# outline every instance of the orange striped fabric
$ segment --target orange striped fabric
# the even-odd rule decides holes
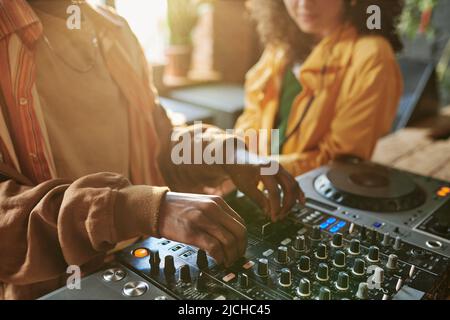
[[[14,33],[18,33],[25,45],[31,47],[40,37],[42,33],[42,25],[32,9],[25,0],[2,0],[0,3],[0,40]]]
[[[25,0],[0,0],[0,85],[6,101],[6,115],[0,113],[0,117],[9,118],[10,127],[0,133],[8,132],[10,137],[0,136],[0,143],[3,163],[13,168],[34,183],[39,183],[56,177],[52,156],[49,145],[45,138],[46,130],[42,127],[37,115],[40,111],[36,102],[35,77],[36,68],[35,61],[35,44],[41,37],[43,32],[42,25],[32,9]],[[159,148],[157,136],[151,113],[156,106],[157,94],[152,88],[133,67],[133,61],[127,54],[126,48],[121,47],[119,41],[114,41],[114,30],[107,30],[112,26],[119,27],[121,22],[104,9],[95,10],[90,7],[91,12],[98,24],[100,45],[104,51],[104,56],[112,76],[128,100],[130,118],[136,121],[131,127],[130,137],[135,141],[130,155],[131,167],[131,180],[136,184],[164,185],[164,181],[156,164]],[[8,145],[7,141],[12,141],[12,145]],[[12,159],[18,159],[16,165]]]

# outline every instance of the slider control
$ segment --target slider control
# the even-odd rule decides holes
[[[191,283],[191,274],[189,265],[182,265],[180,268],[180,281],[184,283]]]
[[[174,277],[176,271],[175,268],[174,260],[173,256],[169,255],[168,255],[163,259],[165,259],[164,264],[164,273],[166,277],[166,278],[170,279],[173,277]]]
[[[160,267],[161,258],[160,260],[159,250],[150,250],[150,254],[149,259],[150,267],[152,274],[159,273]]]
[[[196,263],[198,268],[201,270],[205,270],[208,269],[208,261],[206,252],[203,250],[198,250],[197,255]]]
[[[242,289],[247,289],[249,286],[249,278],[247,274],[243,273],[242,273],[240,274],[239,275],[239,284]]]

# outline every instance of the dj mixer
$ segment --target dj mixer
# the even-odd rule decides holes
[[[185,244],[163,239],[150,238],[135,244],[119,253],[115,264],[83,280],[86,289],[82,293],[84,298],[129,299],[233,300],[409,300],[440,299],[448,297],[450,268],[448,222],[449,218],[450,189],[448,183],[395,170],[369,163],[340,164],[319,169],[297,179],[307,198],[307,205],[296,205],[286,220],[276,223],[267,222],[264,214],[251,201],[244,197],[231,199],[229,203],[246,221],[248,232],[248,244],[245,256],[229,269],[220,266],[202,250]],[[68,289],[62,289],[45,297],[45,299],[76,299]]]

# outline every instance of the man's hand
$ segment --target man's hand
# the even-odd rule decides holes
[[[304,195],[295,179],[280,165],[269,160],[265,160],[241,148],[235,155],[235,163],[243,163],[245,164],[224,165],[225,170],[233,181],[237,188],[244,193],[261,207],[270,216],[269,218],[274,222],[284,219],[297,201],[304,203],[305,199]],[[272,167],[279,168],[271,175],[262,175],[262,169]],[[257,188],[261,182],[263,183],[267,196]],[[282,201],[280,192],[284,193]]]
[[[159,231],[162,237],[176,241],[192,245],[205,250],[211,256],[215,259],[218,264],[224,263],[226,267],[230,266],[238,259],[244,255],[247,245],[247,231],[242,218],[232,209],[220,197],[178,193],[168,193],[160,209]]]

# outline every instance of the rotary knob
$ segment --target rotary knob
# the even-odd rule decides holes
[[[283,268],[281,271],[279,282],[280,285],[284,287],[290,287],[292,284],[292,278],[291,271],[287,268]]]
[[[307,256],[302,256],[299,261],[298,270],[303,273],[307,273],[310,272],[311,265],[310,258]]]
[[[364,276],[365,272],[365,261],[361,259],[357,258],[358,259],[355,259],[352,270],[353,275],[357,276],[358,277]]]
[[[321,230],[319,226],[314,226],[312,230],[310,238],[313,240],[321,240]]]
[[[382,244],[381,242],[382,246],[387,247],[391,245],[391,237],[389,233],[385,233],[383,237]]]
[[[268,260],[264,258],[260,259],[259,259],[257,263],[257,275],[260,277],[267,277],[269,273],[268,266]]]
[[[320,243],[317,248],[316,250],[315,257],[320,260],[324,260],[327,259],[328,255],[328,250],[326,244],[322,243]]]
[[[318,270],[316,276],[317,280],[324,282],[329,280],[329,269],[327,264],[325,263],[320,263],[318,267]]]
[[[331,300],[331,292],[328,288],[324,287],[321,287],[319,291],[318,301],[319,300]]]
[[[335,255],[333,262],[334,266],[338,268],[344,268],[346,265],[346,256],[344,252],[340,250],[336,252]]]
[[[367,256],[367,260],[370,262],[375,263],[379,262],[379,248],[375,246],[371,246],[369,249],[369,252]]]
[[[279,246],[277,250],[277,257],[276,261],[281,264],[285,264],[288,263],[288,248],[284,246]]]
[[[301,297],[305,298],[310,296],[311,294],[311,284],[309,280],[305,278],[304,278],[300,280],[299,285],[297,289],[297,294]]]
[[[297,236],[294,242],[293,249],[298,252],[303,252],[306,248],[305,237],[303,236]]]
[[[350,244],[349,251],[348,249],[349,254],[354,255],[359,255],[360,253],[360,241],[356,239],[352,239],[351,243]]]
[[[393,270],[398,269],[398,256],[394,254],[390,254],[392,255],[389,255],[388,260],[386,266],[389,270]]]
[[[369,296],[369,291],[368,284],[365,282],[359,284],[358,289],[356,294],[356,298],[360,300],[367,300]]]
[[[341,248],[343,245],[343,235],[340,233],[338,233],[333,235],[332,244],[333,247],[337,248]]]
[[[401,237],[397,236],[395,239],[394,245],[393,246],[394,250],[398,251],[401,250],[402,246],[402,241]]]
[[[381,286],[384,281],[384,270],[381,268],[376,268],[374,273],[373,280],[377,287],[381,287]]]
[[[364,226],[362,226],[360,230],[359,237],[359,238],[361,241],[365,241],[367,237],[367,228]]]
[[[378,243],[378,239],[379,233],[375,230],[370,229],[368,232],[368,236],[369,242],[371,245],[376,245]]]
[[[339,272],[338,277],[336,284],[336,288],[341,291],[347,291],[349,288],[349,276],[347,273],[343,272]]]

